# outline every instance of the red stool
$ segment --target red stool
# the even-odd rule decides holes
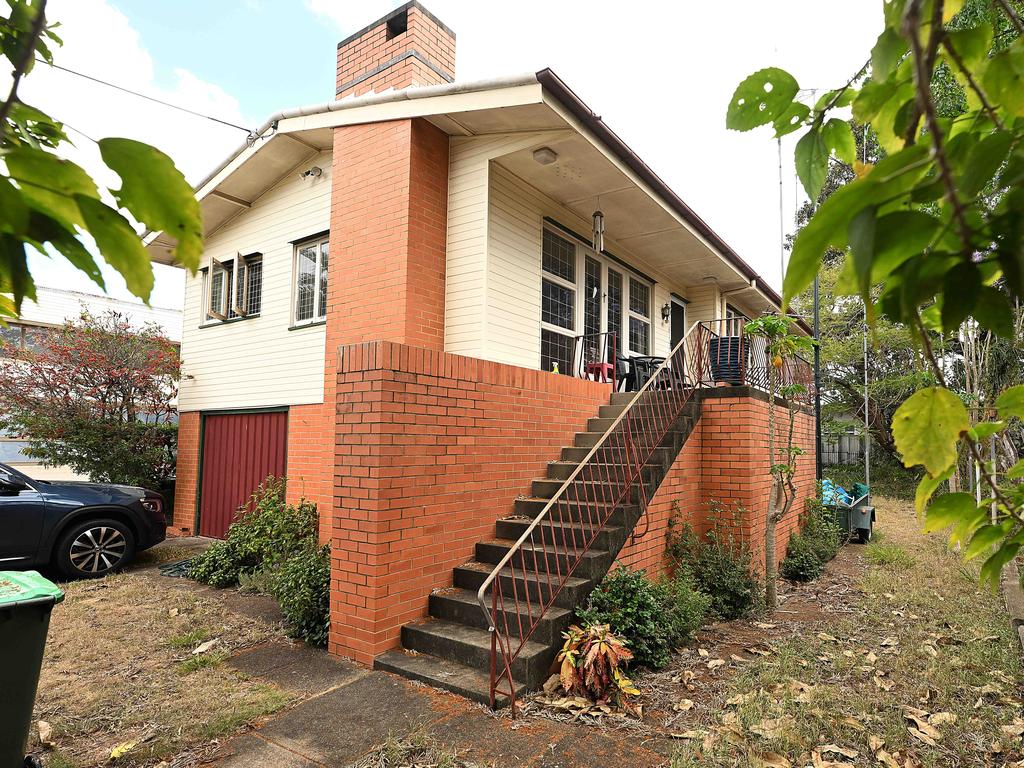
[[[592,378],[596,382],[610,383],[613,381],[614,367],[612,363],[601,362],[599,363],[589,363],[585,364],[585,374],[588,379]]]

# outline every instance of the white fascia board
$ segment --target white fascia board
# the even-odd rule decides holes
[[[543,103],[543,90],[541,84],[535,83],[488,90],[460,92],[423,98],[393,100],[363,105],[280,119],[277,124],[277,133],[286,134],[309,130],[388,121],[529,105]]]

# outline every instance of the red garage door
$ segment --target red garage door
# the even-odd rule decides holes
[[[287,412],[271,412],[205,416],[203,429],[202,468],[202,483],[200,497],[200,535],[222,539],[237,510],[247,502],[253,492],[269,475],[284,476],[286,463]]]

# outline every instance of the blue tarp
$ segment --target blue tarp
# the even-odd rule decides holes
[[[822,479],[822,503],[827,504],[848,506],[855,500],[844,488],[834,485],[829,479]]]

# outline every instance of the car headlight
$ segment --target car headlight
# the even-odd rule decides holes
[[[162,502],[159,498],[147,497],[142,500],[141,504],[144,509],[155,514],[160,514],[162,511]]]

